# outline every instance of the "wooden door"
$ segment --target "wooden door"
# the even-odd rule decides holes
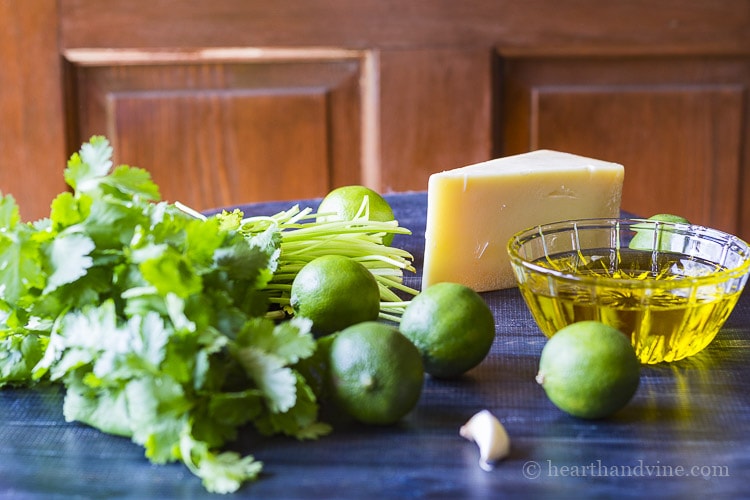
[[[750,2],[727,0],[601,2],[597,1],[429,0],[277,0],[108,0],[104,9],[99,0],[0,0],[0,54],[6,71],[0,72],[0,118],[6,126],[0,137],[0,190],[17,195],[27,219],[46,215],[51,198],[65,187],[61,175],[67,156],[92,134],[105,134],[113,141],[118,161],[150,169],[166,200],[180,200],[200,210],[255,201],[320,197],[337,184],[362,183],[383,192],[426,189],[430,173],[537,148],[554,148],[626,164],[623,208],[643,215],[668,211],[750,238],[750,206],[743,195],[750,190],[750,143],[747,136],[750,75]]]
[[[65,122],[63,114],[63,96],[59,49],[57,35],[58,18],[57,3],[52,1],[18,2],[14,0],[0,0],[0,193],[13,196],[20,206],[22,220],[34,220],[49,214],[49,205],[54,196],[64,190],[63,171],[65,164]]]

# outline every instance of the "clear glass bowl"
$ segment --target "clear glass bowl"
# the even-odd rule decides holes
[[[694,225],[637,219],[588,219],[558,222],[539,226],[519,232],[510,239],[508,247],[511,263],[525,301],[542,332],[549,337],[566,325],[583,320],[597,320],[614,326],[630,337],[641,363],[671,362],[698,353],[712,341],[732,311],[747,281],[750,268],[750,249],[747,243],[734,236],[717,230]]]

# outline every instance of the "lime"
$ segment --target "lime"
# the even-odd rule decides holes
[[[394,221],[394,216],[391,206],[379,193],[367,187],[359,185],[350,185],[334,189],[325,196],[318,207],[318,214],[330,214],[322,216],[318,219],[322,221],[343,220],[353,220],[359,213],[365,199],[367,199],[366,211],[360,216],[366,216],[367,220],[382,222]],[[386,234],[383,239],[384,245],[390,245],[393,239],[394,234]]]
[[[480,363],[488,354],[495,336],[495,327],[493,314],[481,296],[469,287],[457,283],[441,282],[430,286],[413,298],[405,308],[399,327],[400,331],[415,344],[421,353],[426,373],[439,378],[450,378],[459,376]]]
[[[661,251],[667,251],[671,250],[671,239],[667,230],[660,229],[658,234],[656,244],[654,241],[654,231],[649,224],[641,227],[637,224],[633,226],[636,232],[628,247],[634,249],[651,251],[655,249]],[[670,214],[656,214],[646,220],[674,223],[691,224],[686,218],[676,215]]]
[[[317,335],[324,335],[340,330],[356,323],[377,319],[380,311],[380,295],[379,286],[374,276],[361,264],[347,257],[339,255],[327,255],[316,258],[304,265],[293,280],[290,296],[290,304],[296,315],[309,318],[313,322],[312,330]]]
[[[677,223],[682,223],[689,224],[690,222],[685,218],[681,216],[672,214],[666,214],[658,214],[651,216],[648,220]]]
[[[594,419],[609,416],[625,406],[634,395],[639,384],[640,365],[630,341],[625,335],[615,328],[596,321],[581,321],[562,328],[551,337],[542,350],[536,381],[541,384],[550,400],[560,409],[576,417]]]
[[[346,413],[358,421],[368,424],[387,425],[397,422],[415,407],[421,395],[424,373],[421,357],[415,346],[393,326],[377,322],[364,322],[349,327],[336,334],[330,346],[330,386],[335,401]]]

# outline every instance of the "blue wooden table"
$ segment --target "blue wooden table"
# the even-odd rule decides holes
[[[530,498],[748,498],[750,468],[750,294],[745,293],[722,331],[706,350],[692,358],[672,364],[644,367],[639,390],[629,405],[610,420],[581,421],[557,411],[533,379],[545,339],[530,316],[516,288],[483,294],[495,314],[497,335],[489,357],[462,379],[451,381],[427,379],[419,406],[398,425],[381,429],[340,421],[332,434],[317,441],[299,442],[285,437],[261,438],[247,431],[236,444],[236,449],[252,454],[265,464],[262,477],[229,497],[242,498],[313,499]],[[143,449],[126,439],[106,435],[83,425],[65,422],[62,415],[63,391],[57,387],[0,390],[0,498],[212,498],[182,464],[153,466],[143,457]],[[489,473],[478,468],[478,448],[458,435],[460,425],[482,408],[491,410],[506,427],[512,442],[512,454]],[[397,236],[393,244],[413,252],[418,273],[408,277],[409,284],[418,286],[422,261],[426,194],[406,193],[388,197],[401,224],[413,230],[413,236]],[[290,207],[290,202],[243,207],[247,214],[270,213]]]

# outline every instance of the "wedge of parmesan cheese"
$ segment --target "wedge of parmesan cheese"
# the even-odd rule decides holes
[[[479,292],[517,286],[506,250],[510,237],[519,231],[536,225],[570,219],[619,216],[625,167],[619,164],[551,150],[538,150],[532,152],[492,160],[434,174],[429,178],[422,288],[444,281],[461,283]]]

